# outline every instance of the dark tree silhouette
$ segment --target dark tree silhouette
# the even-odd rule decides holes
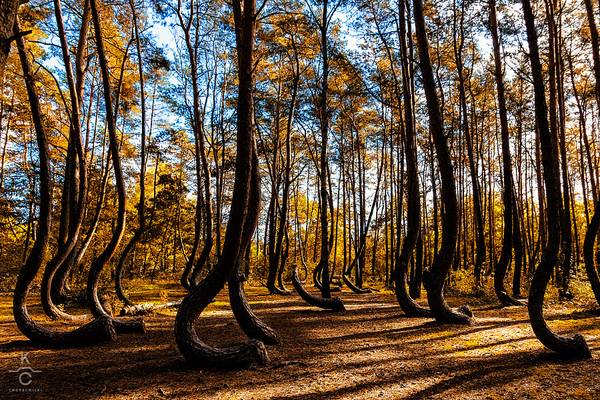
[[[408,265],[419,236],[421,220],[421,210],[418,171],[413,114],[413,101],[410,80],[410,71],[408,67],[408,58],[406,42],[406,5],[405,0],[399,0],[399,31],[402,66],[402,82],[405,130],[404,135],[404,149],[406,160],[407,170],[407,210],[406,233],[395,267],[395,291],[396,297],[402,309],[408,316],[421,317],[429,317],[433,314],[429,310],[421,306],[412,299],[407,289]]]
[[[36,135],[36,139],[39,153],[40,206],[35,243],[19,273],[13,299],[13,314],[19,330],[32,341],[38,344],[49,346],[63,346],[86,345],[116,339],[115,329],[111,322],[110,318],[102,316],[72,331],[66,332],[55,331],[47,328],[32,319],[27,310],[27,298],[33,281],[43,262],[48,245],[51,216],[52,193],[48,155],[48,143],[46,133],[42,121],[42,115],[31,66],[28,57],[25,42],[22,36],[17,17],[14,26],[14,34],[21,63]]]
[[[106,120],[109,136],[109,145],[117,188],[118,206],[117,221],[110,240],[102,252],[92,261],[88,277],[86,292],[86,297],[95,318],[112,318],[102,304],[99,297],[98,290],[100,275],[102,271],[108,264],[115,253],[124,232],[126,220],[126,195],[124,181],[119,152],[119,142],[117,136],[113,108],[109,73],[97,4],[95,0],[90,0],[91,13],[102,80]],[[145,331],[144,321],[140,319],[128,320],[113,318],[113,324],[118,333],[132,333]]]
[[[11,48],[12,41],[15,40],[13,28],[17,15],[20,0],[4,0],[0,5],[0,76],[2,76],[4,72],[4,66]]]
[[[129,254],[133,250],[144,234],[147,228],[145,215],[146,211],[145,202],[145,187],[146,165],[146,108],[145,83],[142,56],[143,58],[137,12],[133,0],[129,1],[132,13],[133,25],[134,29],[137,54],[137,62],[140,91],[141,125],[140,156],[140,184],[140,196],[138,204],[138,226],[133,235],[125,247],[119,258],[115,271],[115,291],[119,299],[127,306],[135,305],[124,292],[122,282],[125,267],[125,263]]]
[[[458,212],[454,174],[449,150],[444,128],[429,52],[429,48],[423,12],[423,5],[421,0],[413,0],[413,9],[419,61],[426,97],[429,120],[429,128],[435,147],[435,151],[441,177],[441,195],[443,207],[442,218],[442,237],[441,246],[430,267],[423,272],[423,281],[427,294],[429,305],[435,319],[440,322],[463,324],[470,324],[472,320],[472,314],[469,308],[465,306],[455,310],[450,308],[445,300],[443,292],[446,278],[451,268],[455,256],[458,228]]]
[[[503,238],[501,256],[496,266],[494,277],[494,288],[497,296],[502,305],[507,306],[520,305],[524,305],[522,302],[514,298],[507,293],[504,282],[508,266],[511,262],[513,247],[513,236],[514,230],[513,223],[515,218],[516,210],[513,210],[513,185],[512,160],[510,151],[509,130],[505,96],[504,78],[502,68],[502,61],[500,51],[500,43],[496,13],[496,0],[489,0],[489,26],[492,38],[494,58],[494,71],[496,86],[498,105],[498,110],[500,121],[502,152],[503,184],[503,190],[502,195],[504,211],[503,216],[504,225],[503,230]]]
[[[200,340],[194,324],[204,309],[224,287],[225,283],[238,270],[244,247],[244,229],[248,215],[251,211],[253,150],[254,137],[253,128],[253,74],[254,44],[256,25],[256,0],[234,0],[232,3],[234,18],[238,64],[237,134],[235,177],[231,207],[223,247],[222,257],[214,268],[184,299],[177,313],[175,324],[175,337],[179,350],[190,364],[204,368],[230,368],[247,366],[252,363],[266,364],[269,360],[263,341],[252,339],[245,343],[225,348],[217,348],[209,346]]]
[[[600,305],[600,278],[598,274],[594,252],[595,243],[600,229],[600,200],[595,205],[594,212],[587,229],[584,240],[583,249],[586,272],[589,280],[597,303]],[[595,88],[596,102],[600,108],[600,41],[592,3],[592,0],[584,0],[591,38],[592,52],[594,67]]]
[[[535,19],[529,0],[522,0],[523,14],[526,27],[533,83],[535,106],[535,118],[539,136],[544,175],[548,236],[542,251],[542,255],[533,277],[530,288],[528,306],[531,325],[537,338],[548,348],[566,357],[583,358],[592,357],[584,337],[578,334],[571,337],[560,336],[551,331],[545,321],[543,314],[543,306],[546,288],[554,268],[558,261],[558,254],[561,243],[561,228],[560,209],[561,199],[558,161],[555,156],[557,147],[555,139],[551,134],[548,122],[546,100],[544,90],[544,82],[540,60]]]

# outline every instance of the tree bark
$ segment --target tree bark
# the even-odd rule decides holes
[[[7,58],[11,48],[12,41],[15,39],[13,27],[17,18],[17,16],[20,0],[5,0],[0,3],[0,78],[4,76],[4,69]],[[21,32],[17,33],[21,35]]]
[[[596,265],[596,259],[594,254],[594,250],[596,239],[600,230],[600,201],[596,201],[594,212],[586,231],[583,247],[584,259],[586,271],[597,303],[600,305],[600,279]],[[592,0],[584,0],[591,35],[592,51],[594,66],[595,88],[596,99],[598,107],[600,108],[600,41],[592,3]],[[593,171],[590,172],[593,177]]]
[[[242,257],[239,257],[236,269],[229,278],[228,282],[229,296],[232,310],[237,321],[240,327],[249,338],[259,340],[267,344],[273,345],[278,343],[277,335],[275,331],[257,317],[252,310],[248,302],[244,291],[243,284],[245,277],[241,270],[242,264]],[[240,254],[245,255],[249,254],[247,251],[250,247],[252,236],[257,226],[260,209],[260,178],[258,168],[258,160],[254,143],[252,146],[252,167],[250,185],[249,209],[246,218],[243,229],[242,244],[241,246],[242,250]]]
[[[87,185],[87,165],[82,140],[80,113],[80,94],[77,90],[70,61],[69,48],[65,31],[60,0],[54,0],[55,15],[60,39],[64,65],[69,89],[71,104],[70,127],[70,140],[69,147],[74,148],[72,171],[75,172],[75,161],[77,159],[78,173],[68,177],[65,173],[65,179],[70,178],[70,191],[74,191],[77,185],[77,198],[73,200],[74,205],[67,205],[71,208],[70,217],[70,224],[66,242],[58,250],[56,254],[46,266],[42,280],[41,291],[42,305],[46,314],[52,318],[61,318],[73,320],[82,320],[87,319],[88,315],[73,316],[64,312],[54,305],[52,295],[52,287],[55,274],[62,267],[64,263],[70,261],[69,257],[76,247],[84,216]],[[68,164],[64,171],[70,170]]]
[[[489,0],[489,26],[492,37],[494,58],[494,73],[496,84],[498,106],[498,110],[500,121],[502,156],[503,181],[503,205],[504,209],[503,216],[503,238],[501,256],[496,266],[494,277],[494,286],[495,292],[501,304],[504,306],[525,305],[523,303],[509,295],[505,287],[504,281],[508,267],[511,261],[514,244],[513,239],[515,230],[520,228],[517,226],[513,226],[514,218],[513,213],[517,214],[513,208],[513,188],[512,159],[510,151],[509,130],[505,96],[504,78],[502,68],[502,61],[500,51],[500,43],[496,13],[496,0]]]
[[[146,165],[146,109],[144,79],[141,42],[138,23],[137,12],[133,0],[129,2],[132,13],[137,55],[138,73],[140,89],[141,123],[140,166],[140,196],[138,204],[138,226],[133,235],[125,247],[120,257],[115,270],[115,291],[119,299],[127,306],[135,305],[124,292],[122,282],[126,261],[129,254],[135,247],[147,229],[145,215],[145,187]]]
[[[87,300],[94,316],[98,318],[105,317],[112,318],[102,305],[98,293],[100,275],[102,271],[112,258],[121,240],[125,228],[126,218],[126,195],[119,151],[119,145],[116,130],[112,101],[109,72],[105,53],[99,14],[96,0],[90,0],[91,12],[102,79],[106,120],[109,136],[109,146],[112,159],[114,173],[116,182],[118,202],[118,212],[116,224],[109,242],[99,256],[94,259],[91,265],[88,277],[86,293]],[[145,332],[144,322],[140,319],[132,320],[113,319],[113,324],[118,333],[128,333]]]
[[[24,40],[21,34],[17,17],[14,23],[14,33],[21,63],[33,120],[39,154],[40,170],[40,209],[34,244],[26,260],[19,273],[13,299],[13,314],[19,330],[34,343],[54,347],[84,345],[105,341],[115,340],[116,336],[115,329],[109,318],[103,317],[98,318],[70,332],[59,332],[45,327],[32,319],[27,310],[27,298],[33,281],[43,262],[48,245],[51,217],[52,194],[48,150],[48,143],[46,133],[42,121],[41,109]]]
[[[432,317],[431,311],[415,302],[410,295],[407,289],[407,278],[408,266],[415,246],[420,235],[421,211],[418,171],[413,114],[413,107],[408,66],[408,58],[406,42],[406,5],[405,0],[399,0],[400,21],[399,34],[401,54],[403,97],[403,102],[399,97],[398,104],[403,104],[405,129],[404,136],[404,149],[406,160],[407,182],[407,209],[406,234],[396,261],[395,272],[395,293],[400,306],[407,316],[418,317]]]
[[[81,109],[84,95],[85,81],[85,73],[87,69],[87,65],[85,58],[87,54],[89,29],[90,25],[91,13],[89,1],[85,0],[84,6],[79,34],[75,63],[75,79],[76,91],[79,103]],[[59,266],[51,283],[51,298],[56,302],[63,302],[66,298],[68,287],[68,279],[76,263],[77,257],[77,244],[71,250],[62,266]],[[79,200],[76,207],[83,207],[83,210],[76,210],[74,214],[82,211],[84,218],[87,208],[86,202],[87,198],[87,184],[84,193],[78,192]],[[79,179],[87,179],[87,169],[79,172],[81,176]],[[90,100],[89,107],[91,108],[94,95],[90,94]],[[89,133],[89,119],[92,113],[88,109],[88,131]],[[88,143],[83,146],[84,151]],[[91,90],[93,94],[93,85]],[[73,228],[77,228],[76,224]]]
[[[175,337],[179,350],[190,364],[204,368],[226,368],[245,367],[253,363],[266,364],[269,360],[264,344],[254,338],[245,343],[225,348],[216,348],[203,343],[199,337],[194,323],[206,307],[223,288],[227,280],[237,271],[243,252],[243,231],[250,208],[253,134],[252,108],[253,102],[253,52],[256,24],[256,0],[233,0],[233,9],[238,60],[237,138],[237,151],[233,195],[223,248],[222,256],[215,267],[184,299],[177,313],[175,324]]]
[[[561,239],[560,212],[559,208],[561,203],[560,184],[559,174],[556,156],[556,142],[550,132],[547,116],[547,110],[542,72],[539,53],[537,33],[535,26],[535,19],[531,6],[530,0],[522,0],[523,14],[527,32],[534,92],[536,125],[539,133],[542,161],[544,169],[545,196],[546,204],[548,236],[542,251],[542,257],[532,279],[529,295],[528,308],[531,324],[537,338],[548,348],[565,357],[582,358],[590,358],[591,354],[584,337],[578,334],[571,337],[560,336],[551,331],[545,321],[543,314],[543,305],[546,288],[554,267],[558,260],[558,255]]]
[[[434,144],[441,177],[441,195],[443,207],[442,218],[442,241],[441,246],[432,263],[431,267],[424,271],[423,280],[427,293],[429,305],[435,319],[439,322],[463,324],[472,324],[472,313],[466,305],[454,311],[449,307],[444,298],[443,291],[446,279],[452,265],[455,256],[458,226],[458,211],[452,163],[445,133],[429,52],[429,48],[423,12],[423,5],[421,0],[413,0],[414,19],[420,65],[426,97],[429,120],[429,128]]]
[[[476,251],[474,271],[477,286],[481,285],[481,271],[485,258],[486,251],[484,229],[483,214],[481,204],[481,197],[477,166],[473,149],[472,134],[469,124],[469,118],[468,114],[464,72],[462,55],[464,42],[464,23],[465,1],[461,1],[460,32],[460,39],[456,38],[456,27],[454,30],[454,48],[459,84],[459,96],[461,108],[463,130],[466,143],[470,177],[472,186],[473,206],[475,217],[476,245]]]

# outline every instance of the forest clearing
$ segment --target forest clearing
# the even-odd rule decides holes
[[[0,0],[0,361],[0,398],[172,398],[259,399],[402,398],[407,399],[600,398],[598,351],[600,347],[600,49],[599,0]]]
[[[187,368],[178,353],[172,331],[174,311],[160,311],[145,318],[149,330],[143,335],[126,335],[114,342],[93,347],[57,351],[40,349],[24,343],[7,347],[5,342],[22,339],[8,315],[10,298],[4,294],[1,298],[2,370],[15,369],[22,351],[26,351],[33,366],[42,371],[35,377],[33,385],[43,391],[27,395],[33,398],[71,399],[75,392],[80,399],[158,399],[181,398],[224,399],[337,399],[347,398],[386,399],[399,398],[418,399],[596,399],[600,389],[597,377],[600,372],[600,327],[597,322],[598,312],[591,304],[552,304],[553,312],[547,315],[550,324],[560,332],[576,330],[586,336],[594,357],[592,361],[565,361],[541,349],[530,328],[526,311],[519,307],[500,308],[491,299],[449,298],[451,304],[470,303],[478,318],[473,326],[446,326],[426,319],[405,318],[391,293],[356,295],[348,292],[342,295],[347,311],[341,314],[309,308],[297,297],[271,298],[266,290],[253,288],[248,293],[252,307],[281,337],[280,344],[269,349],[270,365],[231,371],[201,371]],[[220,295],[203,316],[203,337],[212,345],[240,342],[245,336],[236,326],[225,296]],[[156,299],[169,285],[154,285],[133,294],[136,299]],[[0,383],[2,388],[18,386],[15,375],[2,373]],[[56,322],[52,325],[63,327],[64,323]],[[175,296],[184,292],[169,291]]]

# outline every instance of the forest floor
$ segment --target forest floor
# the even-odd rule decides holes
[[[221,399],[354,399],[358,398],[455,399],[600,399],[600,322],[591,302],[555,303],[547,313],[550,327],[564,333],[578,331],[585,336],[594,356],[590,361],[562,361],[545,349],[535,338],[529,324],[526,307],[500,308],[490,300],[459,297],[448,298],[451,305],[470,303],[477,320],[473,326],[440,325],[430,320],[404,317],[392,294],[384,292],[364,295],[341,292],[347,311],[343,313],[322,311],[306,305],[296,296],[276,297],[268,296],[263,288],[250,288],[246,291],[256,313],[278,331],[281,344],[268,348],[271,362],[268,366],[227,372],[195,370],[187,367],[177,349],[173,334],[174,310],[165,310],[146,316],[147,334],[120,335],[115,342],[76,349],[50,350],[32,347],[18,331],[12,319],[10,294],[0,295],[0,398],[89,399],[160,399],[183,398]],[[238,342],[244,338],[233,318],[224,291],[201,318],[201,337],[213,345]],[[16,372],[24,353],[35,372],[30,385],[20,386]],[[130,292],[133,299],[165,298],[165,285],[147,285],[142,292]],[[54,327],[68,327],[67,323],[51,322]],[[40,315],[40,306],[33,306],[32,313]],[[178,295],[170,290],[169,299]]]

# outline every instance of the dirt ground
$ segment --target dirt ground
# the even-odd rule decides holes
[[[160,399],[183,398],[221,399],[354,399],[358,398],[451,399],[600,399],[600,324],[591,304],[553,304],[548,316],[550,326],[560,332],[581,332],[586,337],[594,359],[576,362],[559,360],[536,340],[528,322],[526,308],[513,307],[500,309],[494,303],[463,298],[449,298],[452,306],[470,302],[477,320],[473,326],[441,325],[426,319],[405,318],[391,293],[359,295],[343,292],[341,296],[348,310],[343,313],[333,313],[306,306],[297,296],[269,297],[264,289],[252,288],[247,291],[255,312],[278,331],[281,344],[268,348],[271,362],[268,366],[227,372],[195,370],[187,367],[177,350],[173,335],[174,310],[165,310],[145,317],[148,330],[145,335],[122,335],[114,342],[93,347],[59,350],[33,348],[17,330],[11,315],[11,300],[8,294],[0,296],[0,398],[89,399]],[[244,338],[232,317],[226,297],[222,293],[199,321],[200,336],[213,345],[233,343]],[[28,386],[20,386],[16,370],[20,366],[23,353],[35,371]],[[160,288],[154,287],[140,295],[159,297]],[[69,327],[67,323],[53,322],[54,327]],[[32,307],[34,314],[41,315],[39,307]],[[178,295],[171,292],[169,299]]]

